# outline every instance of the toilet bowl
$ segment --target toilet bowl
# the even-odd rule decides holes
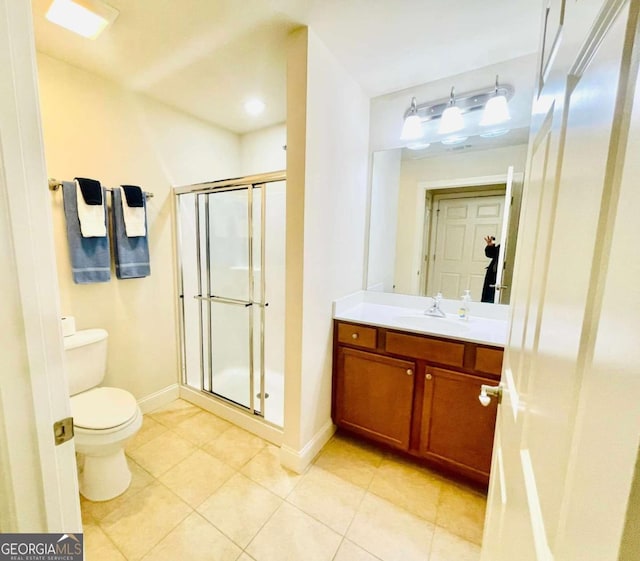
[[[71,405],[74,422],[74,430],[76,451],[83,456],[83,467],[79,477],[80,494],[93,501],[103,501],[111,499],[123,493],[128,488],[131,481],[131,475],[124,452],[125,443],[140,429],[142,422],[142,414],[133,396],[124,390],[110,387],[98,387],[71,397]]]
[[[71,406],[74,423],[74,436],[76,451],[79,456],[79,487],[82,495],[92,501],[107,501],[123,493],[130,485],[131,475],[124,452],[125,443],[138,432],[142,424],[142,413],[133,395],[120,388],[96,386],[103,380],[106,368],[107,331],[100,329],[92,329],[77,332],[64,338],[65,355],[71,400]]]

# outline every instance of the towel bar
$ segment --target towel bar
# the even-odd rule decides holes
[[[49,189],[52,191],[56,191],[60,189],[62,185],[62,182],[58,180],[53,178],[49,178],[48,181]],[[144,194],[147,199],[155,197],[152,192],[146,192],[145,190]],[[106,190],[111,192],[114,189],[105,187]]]

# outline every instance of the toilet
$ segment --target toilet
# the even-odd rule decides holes
[[[104,379],[106,370],[108,333],[103,329],[80,330],[63,338],[74,430],[75,449],[78,455],[80,494],[92,501],[104,501],[112,499],[126,491],[131,481],[131,475],[124,452],[124,446],[128,439],[135,435],[142,425],[142,414],[134,396],[123,389],[98,386]]]

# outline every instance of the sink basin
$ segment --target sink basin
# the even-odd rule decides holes
[[[447,334],[458,333],[463,333],[469,330],[469,325],[463,321],[456,318],[442,318],[424,315],[425,314],[417,314],[415,315],[409,315],[397,316],[393,318],[394,322],[403,327],[410,329],[418,329],[431,332]]]

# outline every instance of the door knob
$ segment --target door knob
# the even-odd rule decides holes
[[[410,376],[413,375],[413,370],[411,369],[407,369],[406,372],[406,374]]]
[[[497,399],[497,403],[500,404],[502,397],[502,385],[495,386],[491,386],[482,384],[481,387],[481,391],[479,396],[479,400],[481,404],[485,407],[489,405],[491,401],[491,397],[495,397]]]

